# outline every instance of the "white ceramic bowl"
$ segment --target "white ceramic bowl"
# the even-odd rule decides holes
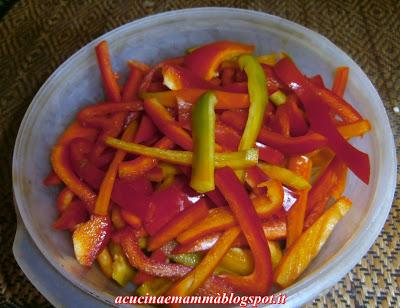
[[[377,92],[365,74],[353,60],[326,38],[297,24],[277,17],[254,11],[223,8],[202,8],[168,12],[144,18],[119,27],[90,43],[76,53],[58,68],[44,84],[33,100],[22,122],[16,142],[13,163],[13,180],[15,200],[24,223],[37,246],[52,265],[71,283],[104,302],[112,304],[114,296],[129,293],[134,286],[128,287],[121,291],[114,283],[105,279],[97,268],[85,269],[75,261],[70,236],[67,232],[55,232],[50,226],[56,216],[55,201],[57,191],[43,186],[41,181],[50,170],[49,156],[51,148],[59,135],[82,106],[98,101],[103,95],[93,46],[105,38],[110,44],[113,66],[123,77],[127,72],[126,61],[133,58],[152,64],[165,58],[183,54],[186,48],[216,40],[229,39],[257,45],[257,54],[281,51],[288,52],[306,75],[321,74],[328,85],[332,83],[332,73],[335,67],[345,65],[350,67],[350,77],[345,97],[371,122],[373,129],[369,135],[353,142],[358,148],[369,153],[371,161],[371,183],[367,186],[350,174],[345,194],[354,201],[353,207],[344,219],[339,223],[321,252],[298,282],[286,290],[290,306],[297,306],[308,302],[342,278],[361,258],[368,250],[380,232],[390,209],[394,193],[396,173],[396,159],[393,137],[385,110]]]

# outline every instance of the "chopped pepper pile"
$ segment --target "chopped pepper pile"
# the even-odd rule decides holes
[[[246,295],[269,295],[273,287],[286,288],[297,280],[320,251],[338,222],[350,209],[352,201],[343,195],[349,170],[367,185],[370,177],[370,157],[349,143],[350,138],[361,137],[371,129],[370,123],[343,98],[350,71],[344,66],[336,69],[332,91],[325,86],[322,76],[307,77],[285,53],[254,56],[255,46],[231,41],[219,41],[189,49],[185,56],[165,60],[152,67],[133,59],[128,61],[129,74],[124,85],[112,67],[108,43],[102,40],[95,49],[104,91],[104,101],[83,108],[55,144],[51,153],[51,173],[43,180],[45,186],[62,186],[55,205],[60,215],[53,224],[53,228],[70,232],[77,261],[83,266],[90,267],[97,263],[104,275],[122,286],[131,283],[138,284],[137,294],[172,295],[215,294],[219,292],[235,292]]]

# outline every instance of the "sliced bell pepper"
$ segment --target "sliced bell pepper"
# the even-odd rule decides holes
[[[287,219],[287,232],[286,247],[289,247],[299,238],[303,231],[305,214],[307,206],[308,194],[308,190],[303,190],[299,192],[299,197],[295,204],[292,206],[288,212]],[[289,169],[298,175],[303,177],[305,180],[309,181],[311,175],[312,165],[312,160],[305,156],[294,156],[289,159],[288,165]]]
[[[93,213],[97,215],[107,215],[109,210],[111,195],[114,185],[118,170],[119,165],[123,160],[125,158],[126,152],[122,150],[117,150],[113,159],[105,175],[101,184]],[[132,140],[137,130],[137,121],[132,121],[131,123],[124,132],[122,136],[122,140],[127,141]]]
[[[146,256],[143,252],[139,246],[137,236],[134,231],[128,228],[123,230],[120,238],[122,248],[131,266],[148,274],[158,277],[174,278],[183,276],[191,270],[191,268],[177,264],[169,264],[153,260]]]
[[[319,87],[325,87],[325,84],[321,75],[317,74],[317,75],[310,77],[309,78],[310,82],[311,82],[315,85]]]
[[[90,220],[86,222],[79,225],[74,231],[72,237],[74,250],[76,258],[79,263],[84,266],[91,266],[97,256],[100,252],[107,244],[111,231],[111,222],[108,216],[102,216],[92,215]]]
[[[75,194],[67,187],[65,187],[59,194],[57,198],[56,205],[57,203],[57,208],[59,212],[62,212],[68,208],[74,198]]]
[[[148,250],[152,251],[160,247],[169,241],[173,239],[179,234],[189,228],[193,224],[198,221],[206,217],[208,213],[208,207],[204,199],[200,199],[197,203],[190,207],[184,210],[177,215],[160,229],[155,235],[150,238],[148,245]]]
[[[119,176],[121,179],[132,180],[139,177],[144,175],[158,164],[158,159],[146,156],[141,156],[133,160],[121,162],[119,166]],[[154,146],[154,147],[162,149],[173,149],[174,143],[169,138],[164,137],[158,141]]]
[[[190,272],[181,279],[176,282],[170,287],[166,293],[167,295],[180,296],[185,296],[189,295],[194,294],[197,290],[213,273],[218,264],[230,248],[233,243],[240,233],[240,230],[237,226],[226,231],[218,240],[214,247],[208,252],[197,266]]]
[[[47,177],[43,180],[43,184],[46,186],[56,186],[62,184],[62,183],[61,179],[57,176],[53,170],[46,176]]]
[[[349,124],[338,126],[338,130],[342,136],[346,139],[350,139],[350,138],[358,136],[362,136],[366,133],[371,130],[371,125],[368,120],[362,120],[360,121],[354,122]]]
[[[105,93],[108,100],[113,102],[117,102],[121,101],[120,89],[112,69],[109,50],[107,41],[102,41],[95,47],[98,64],[101,74],[101,76]]]
[[[76,227],[78,225],[88,220],[89,216],[88,210],[86,208],[83,202],[79,200],[75,200],[70,203],[67,208],[62,211],[59,217],[53,224],[53,228],[61,230],[66,230],[73,231]]]
[[[245,82],[235,82],[228,85],[222,86],[221,85],[218,89],[222,91],[235,93],[240,94],[248,94],[248,85],[247,81]]]
[[[157,128],[152,121],[147,115],[143,114],[141,118],[139,126],[136,135],[135,133],[134,142],[137,143],[141,143],[153,140],[157,133]]]
[[[247,276],[240,276],[224,275],[224,279],[234,286],[235,289],[239,290],[245,294],[258,295],[265,295],[269,290],[272,283],[272,271],[271,256],[266,238],[263,231],[261,223],[244,187],[231,168],[226,167],[216,171],[216,182],[217,186],[228,202],[229,206],[234,214],[239,223],[241,229],[247,240],[254,257],[254,269],[253,273]]]
[[[336,199],[338,199],[343,195],[346,185],[346,181],[348,168],[347,167],[343,162],[339,162],[339,165],[337,166],[336,173],[337,180],[336,185],[332,188],[331,192],[331,196]]]
[[[134,269],[130,265],[120,245],[117,244],[111,241],[109,246],[112,257],[113,262],[112,263],[112,273],[111,278],[119,284],[119,285],[124,286],[131,280],[135,273]]]
[[[277,90],[270,95],[269,99],[277,106],[279,106],[285,104],[287,100],[287,97],[285,93],[279,90]]]
[[[103,248],[103,249],[98,255],[96,259],[97,263],[98,263],[100,268],[103,273],[107,278],[111,278],[112,276],[113,270],[113,266],[112,268],[113,263],[111,255],[108,248],[106,247]]]
[[[263,164],[265,163],[259,163],[258,165],[266,174],[270,178],[275,179],[279,181],[283,184],[288,186],[299,190],[310,189],[311,187],[310,183],[301,176],[300,176],[288,169],[281,167],[273,165]],[[261,187],[260,184],[257,186]]]
[[[164,294],[170,287],[172,285],[172,281],[170,279],[162,278],[153,278],[153,279],[146,281],[142,284],[136,289],[136,293],[141,296],[160,296]]]
[[[219,65],[224,61],[229,60],[238,56],[242,54],[251,54],[254,49],[254,45],[247,45],[234,42],[230,41],[218,41],[203,46],[196,49],[192,52],[185,56],[185,66],[197,74],[202,78],[209,80],[216,76]]]
[[[173,90],[178,90],[188,88],[211,89],[216,87],[212,82],[204,80],[186,68],[175,65],[164,65],[162,69],[163,79],[163,83],[168,89]]]
[[[346,198],[341,198],[333,205],[308,229],[303,233],[300,237],[289,249],[284,255],[275,272],[274,277],[274,282],[283,288],[287,287],[293,283],[303,272],[307,268],[309,264],[315,257],[325,243],[332,232],[335,226],[343,216],[347,213],[351,206],[351,201]]]
[[[187,266],[193,267],[197,265],[201,260],[203,258],[203,254],[201,253],[186,253],[184,254],[173,254],[169,255],[169,259],[176,263],[181,264]]]
[[[329,145],[335,152],[358,177],[368,185],[370,173],[370,165],[368,155],[360,151],[355,148],[345,140],[331,121],[329,114],[329,99],[334,96],[329,91],[318,89],[304,77],[291,60],[286,57],[278,62],[274,68],[280,78],[298,95],[304,106],[312,129],[326,137]]]
[[[349,67],[344,66],[346,67],[340,67],[336,68],[334,80],[332,88],[332,92],[341,97],[343,96],[347,83],[348,79],[349,71]]]
[[[239,150],[246,150],[253,147],[255,143],[262,125],[265,110],[268,100],[268,96],[266,88],[266,81],[264,73],[260,65],[254,57],[249,55],[243,55],[239,57],[239,64],[242,69],[244,69],[248,77],[248,88],[250,100],[250,104],[248,118],[241,140],[239,147]]]
[[[235,67],[225,67],[222,69],[221,76],[221,82],[223,86],[228,85],[234,82]]]
[[[214,190],[215,188],[214,178],[215,158],[215,123],[216,117],[214,109],[217,100],[214,94],[209,91],[202,95],[199,100],[193,108],[192,117],[193,154],[192,170],[190,186],[198,192],[203,193]]]
[[[186,166],[192,165],[193,157],[193,153],[188,151],[166,150],[158,148],[149,147],[139,144],[126,142],[119,139],[108,137],[106,140],[106,144],[114,148],[124,150],[130,153],[147,156],[150,157],[168,162]],[[257,164],[258,159],[258,149],[250,149],[246,151],[215,153],[215,165],[218,169],[227,166],[234,168],[241,169]]]
[[[139,87],[143,78],[144,73],[143,72],[143,71],[136,67],[132,66],[130,66],[130,73],[128,78],[122,90],[121,96],[121,100],[122,102],[126,102],[133,101],[138,99],[138,95]]]
[[[128,60],[128,64],[129,68],[136,68],[140,70],[141,72],[146,74],[150,72],[151,68],[150,66],[142,62],[137,60],[131,59],[132,60]]]
[[[141,227],[142,225],[141,219],[136,215],[132,212],[124,209],[121,209],[120,214],[121,212],[121,217],[124,221],[125,222],[133,228],[136,229]]]
[[[141,94],[141,98],[145,100],[153,98],[157,99],[160,103],[166,107],[175,108],[179,99],[191,105],[195,104],[201,95],[202,95],[208,90],[204,89],[186,88],[184,89],[171,91],[159,92],[153,92],[151,93],[145,92]],[[249,99],[248,94],[226,92],[218,90],[213,90],[213,92],[217,98],[215,109],[228,109],[247,108],[249,105]],[[247,93],[247,86],[246,88],[246,93]]]
[[[286,103],[278,108],[279,112],[281,112],[287,115],[289,119],[290,127],[290,136],[295,136],[293,137],[300,136],[306,134],[309,128],[304,116],[304,112],[299,108],[298,103],[298,98],[293,94],[288,95]]]
[[[183,129],[180,126],[172,117],[162,104],[160,104],[157,100],[153,99],[149,99],[144,101],[144,107],[146,112],[161,132],[163,133],[175,143],[181,147],[185,150],[192,150],[193,146],[193,142],[191,136]]]
[[[258,148],[259,152],[259,159],[265,162],[270,164],[279,165],[283,164],[285,158],[283,154],[283,153],[278,150],[266,145],[259,142],[256,142],[256,147]]]
[[[111,220],[115,229],[120,229],[126,226],[126,224],[124,220],[121,215],[121,211],[119,207],[114,205],[112,208],[111,216]]]
[[[248,275],[252,273],[254,269],[254,261],[251,253],[248,249],[234,248],[230,248],[223,258],[221,260],[216,270],[216,274],[223,273],[231,273],[239,275],[244,276]]]

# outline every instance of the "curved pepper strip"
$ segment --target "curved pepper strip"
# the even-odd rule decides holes
[[[120,88],[115,78],[114,72],[112,70],[109,50],[107,41],[102,41],[95,47],[97,59],[105,92],[106,96],[110,101],[115,102],[120,102],[121,100]]]
[[[152,251],[160,247],[169,241],[172,240],[180,233],[191,227],[191,225],[207,216],[208,212],[208,207],[204,199],[200,199],[197,203],[188,208],[181,212],[159,230],[155,235],[150,238],[148,245],[148,250]]]
[[[210,250],[196,267],[184,277],[171,286],[166,293],[167,295],[180,296],[187,296],[195,293],[212,274],[233,243],[239,235],[241,231],[237,226],[228,230],[220,237],[215,245]]]
[[[160,131],[166,135],[170,139],[185,150],[192,150],[193,146],[193,142],[191,136],[183,129],[180,126],[172,117],[162,104],[161,104],[155,99],[149,99],[144,101],[144,108],[146,112]]]
[[[258,295],[265,295],[270,289],[272,282],[272,271],[271,256],[266,238],[263,231],[261,223],[244,187],[231,168],[226,167],[216,171],[216,182],[217,186],[226,199],[239,224],[242,231],[247,240],[254,257],[254,263],[255,265],[253,273],[247,276],[241,276],[223,275],[224,279],[230,283],[235,289],[239,290],[245,294]]]
[[[194,105],[200,97],[202,95],[207,91],[206,89],[188,88],[184,88],[186,89],[168,91],[158,92],[144,92],[140,95],[142,99],[149,99],[153,98],[158,100],[163,106],[172,108],[176,108],[178,100],[182,100],[191,105]],[[227,92],[218,90],[213,90],[213,92],[217,98],[215,109],[229,109],[248,108],[249,104],[249,98],[248,94],[236,93]]]
[[[127,102],[131,101],[136,100],[138,99],[138,95],[139,87],[143,78],[144,72],[138,68],[132,65],[130,65],[130,73],[128,78],[122,90],[121,97],[121,101],[123,102]]]
[[[109,210],[111,196],[118,170],[119,165],[123,160],[125,158],[126,152],[122,150],[117,150],[113,159],[105,175],[101,184],[93,213],[97,215],[102,215],[104,216],[108,214]],[[122,136],[122,140],[127,141],[132,140],[137,130],[137,121],[132,121],[124,132]]]
[[[298,95],[304,106],[312,129],[326,137],[329,145],[335,152],[337,156],[341,158],[347,165],[364,183],[368,184],[370,175],[370,164],[368,155],[358,150],[346,141],[338,131],[332,122],[329,113],[329,99],[326,95],[326,91],[320,91],[305,77],[302,74],[290,59],[284,58],[278,62],[274,68],[280,78]]]
[[[121,149],[131,153],[150,157],[172,163],[188,166],[192,165],[193,159],[193,153],[188,151],[167,150],[158,148],[149,147],[139,144],[126,142],[119,139],[108,137],[105,141],[107,145],[117,149]],[[227,166],[234,168],[241,169],[255,165],[258,160],[258,149],[250,149],[246,151],[215,153],[215,167],[220,168]]]
[[[216,117],[214,109],[217,100],[214,93],[209,91],[202,95],[194,107],[192,113],[192,126],[193,148],[193,154],[192,171],[190,183],[190,186],[198,192],[203,193],[214,190],[215,188],[214,178],[215,158],[215,123]]]
[[[309,189],[311,188],[311,184],[305,179],[301,176],[288,169],[281,167],[273,165],[263,164],[265,163],[259,163],[258,165],[265,174],[270,178],[275,179],[279,181],[283,184],[290,187],[300,190]],[[262,188],[261,184],[257,185]]]
[[[186,88],[212,89],[216,87],[213,83],[205,80],[201,78],[188,69],[175,65],[171,65],[167,64],[162,67],[163,80],[163,84],[168,88],[172,90],[178,90]]]
[[[202,78],[209,80],[217,76],[217,70],[220,64],[224,61],[234,58],[241,54],[251,54],[254,50],[254,45],[249,45],[241,44],[236,42],[228,41],[218,41],[200,47],[196,49],[189,54],[185,56],[185,66],[197,74]]]
[[[292,284],[308,266],[318,253],[329,237],[338,221],[347,213],[351,206],[351,201],[345,197],[340,199],[333,205],[308,229],[303,233],[300,237],[289,249],[284,255],[277,268],[274,275],[274,282],[284,288]]]
[[[65,131],[59,139],[54,147],[53,147],[51,155],[51,162],[53,170],[57,175],[72,192],[88,205],[89,209],[93,209],[97,195],[84,183],[74,173],[70,162],[68,145],[72,139],[81,138],[88,140],[94,140],[98,132],[94,129],[81,127],[78,122],[73,122]]]

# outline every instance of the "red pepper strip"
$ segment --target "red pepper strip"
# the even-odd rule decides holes
[[[278,111],[283,113],[287,115],[289,119],[290,127],[290,136],[300,136],[306,134],[309,128],[305,118],[304,113],[298,106],[298,99],[293,93],[287,96],[286,103],[278,107]]]
[[[157,134],[157,129],[156,127],[152,121],[147,115],[143,114],[140,123],[138,130],[135,136],[134,141],[136,143],[141,143],[149,141],[155,138]]]
[[[240,94],[248,94],[248,85],[247,81],[245,82],[235,82],[231,84],[223,86],[220,86],[218,89],[222,91],[235,93]]]
[[[183,64],[184,58],[185,57],[176,57],[178,58],[173,58],[165,60],[159,63],[152,68],[144,77],[139,89],[139,93],[146,92],[148,92],[148,90],[152,82],[156,79],[160,81],[162,80],[162,75],[160,71],[164,65],[168,64],[172,64],[179,65]]]
[[[92,215],[90,220],[84,223],[78,225],[73,233],[72,237],[75,255],[77,260],[81,265],[86,266],[91,266],[93,262],[97,256],[105,246],[107,244],[111,231],[111,222],[109,216],[100,216]]]
[[[175,283],[170,287],[166,293],[166,295],[174,295],[185,296],[190,295],[196,292],[199,287],[210,277],[222,259],[228,251],[233,243],[240,234],[240,230],[237,226],[226,231],[218,240],[214,247],[213,246],[210,250],[196,267],[189,273],[184,277]]]
[[[223,61],[231,59],[245,53],[248,54],[254,52],[254,45],[249,45],[241,44],[236,42],[228,41],[218,41],[203,46],[198,48],[191,53],[185,56],[185,66],[202,78],[207,80],[211,79],[217,75],[217,71],[219,66]]]
[[[111,194],[113,189],[117,174],[119,165],[122,162],[126,155],[126,152],[122,150],[117,150],[113,159],[105,175],[101,184],[93,213],[97,215],[107,215],[109,210],[110,204]],[[133,121],[128,127],[125,131],[122,136],[122,140],[127,141],[132,140],[137,130],[137,121]]]
[[[188,273],[192,268],[177,264],[176,264],[160,262],[153,259],[147,257],[142,251],[139,246],[138,241],[138,237],[134,231],[126,227],[121,233],[121,237],[120,242],[123,249],[127,257],[129,262],[133,267],[138,269],[148,274],[158,277],[162,277],[173,278],[180,277]]]
[[[299,192],[299,197],[295,204],[292,206],[288,212],[287,219],[287,232],[286,247],[290,247],[300,236],[303,232],[304,220],[307,204],[308,196],[308,190],[304,190]],[[309,181],[311,175],[312,165],[312,160],[305,156],[296,156],[289,159],[288,167],[290,170],[303,177],[308,181]]]
[[[178,90],[186,88],[212,89],[216,87],[214,84],[201,78],[196,75],[191,71],[185,68],[179,66],[173,65],[167,65],[169,64],[163,66],[162,71],[164,81],[163,82],[164,85],[171,90]]]
[[[135,68],[140,70],[141,72],[146,74],[150,72],[151,68],[151,67],[144,63],[140,61],[131,59],[133,60],[128,60],[128,65],[130,69]]]
[[[240,276],[224,275],[226,280],[237,289],[245,294],[258,295],[264,295],[269,291],[272,283],[272,271],[271,256],[266,238],[263,231],[262,225],[244,187],[231,168],[226,167],[217,170],[215,175],[216,181],[216,185],[227,200],[230,208],[239,223],[240,227],[248,242],[254,258],[254,269],[253,273],[247,276]]]
[[[157,249],[176,237],[180,233],[184,231],[190,227],[194,223],[204,218],[208,215],[208,208],[206,203],[204,199],[200,199],[197,203],[190,207],[184,210],[177,215],[160,229],[155,235],[151,237],[148,243],[148,250],[153,251]]]
[[[322,135],[314,133],[310,133],[306,135],[297,137],[286,137],[268,130],[268,129],[262,126],[258,137],[258,141],[274,148],[285,154],[295,155],[307,153],[319,148],[326,146],[327,140]],[[240,133],[243,131],[247,119],[247,115],[245,112],[229,111],[224,111],[221,116],[221,120],[235,129]]]
[[[115,102],[120,102],[121,98],[120,89],[118,84],[113,73],[111,63],[109,50],[107,41],[102,41],[95,47],[97,59],[105,92],[106,96],[110,101]]]
[[[47,177],[43,180],[43,184],[47,186],[56,186],[62,184],[62,182],[60,178],[55,174],[53,170],[46,176]]]
[[[256,142],[256,147],[258,148],[259,152],[259,159],[265,162],[276,165],[282,165],[284,161],[285,158],[283,154],[278,150],[274,149],[274,148],[258,142]]]
[[[345,140],[331,121],[329,114],[329,106],[331,105],[328,100],[326,93],[330,94],[329,90],[318,89],[305,78],[290,59],[285,58],[276,63],[275,70],[279,77],[286,82],[299,97],[305,108],[312,129],[326,137],[329,145],[335,152],[337,156],[343,160],[346,164],[364,183],[368,184],[370,175],[370,165],[368,155],[360,151],[355,148]],[[334,94],[329,96],[334,98]]]
[[[318,74],[319,75],[312,76],[314,77],[309,77],[310,82],[311,82],[315,85],[319,87],[323,87],[324,88],[325,86],[322,76]]]
[[[120,213],[123,220],[132,227],[136,229],[140,228],[142,226],[141,219],[137,216],[131,212],[123,209],[121,209]]]
[[[332,92],[336,94],[337,96],[342,97],[344,93],[347,84],[349,73],[349,67],[340,67],[336,68],[335,76],[332,89]]]
[[[67,208],[71,203],[75,195],[68,187],[65,187],[59,194],[57,198],[56,205],[57,203],[57,208],[59,212],[62,212],[67,209]]]
[[[156,277],[147,273],[142,271],[138,271],[136,275],[135,275],[133,279],[133,283],[139,286],[143,283]],[[160,263],[167,263],[167,258],[166,256],[161,249],[154,251],[151,255],[149,259],[155,262]]]
[[[179,99],[191,105],[194,105],[202,94],[203,94],[208,90],[204,89],[186,88],[185,89],[170,91],[148,93],[146,92],[142,93],[141,96],[144,99],[148,99],[153,98],[157,99],[160,103],[167,107],[175,108]],[[240,93],[233,93],[217,90],[213,91],[217,99],[216,109],[229,109],[248,108],[249,104],[249,99],[247,94]],[[245,92],[247,93],[247,87]]]
[[[59,139],[54,147],[53,147],[51,155],[51,161],[53,169],[56,174],[73,193],[88,205],[89,209],[93,208],[97,196],[91,189],[76,176],[72,169],[68,153],[68,143],[75,138],[85,138],[89,140],[93,140],[97,134],[97,131],[89,128],[83,128],[77,122],[73,122],[65,131]]]
[[[221,76],[222,85],[225,86],[230,84],[234,82],[235,67],[226,67],[222,69],[222,78]]]
[[[144,175],[153,168],[157,165],[158,161],[159,160],[151,158],[149,157],[142,156],[130,161],[125,161],[119,164],[119,176],[121,179],[132,180],[136,178]],[[166,137],[161,138],[154,146],[155,147],[163,149],[173,149],[174,144],[171,140]]]
[[[283,83],[279,79],[274,71],[272,66],[265,64],[261,64],[262,67],[264,71],[267,83],[267,87],[269,95],[270,95],[277,91],[281,89],[288,90],[287,86]]]
[[[212,201],[215,206],[219,207],[223,207],[227,205],[226,201],[222,195],[219,191],[220,190],[216,189],[212,191],[206,193],[206,196]]]
[[[275,128],[274,130],[278,133],[279,133],[286,137],[290,137],[290,121],[289,114],[285,112],[284,111],[281,107],[282,106],[286,105],[286,102],[284,105],[278,106],[275,115],[271,124],[271,127]]]
[[[179,125],[172,117],[163,105],[162,105],[155,99],[149,99],[144,101],[144,107],[146,112],[153,121],[160,131],[163,133],[175,143],[181,147],[186,150],[192,150],[193,146],[193,142],[191,136],[183,129]]]
[[[131,66],[130,67],[130,74],[122,90],[121,98],[122,102],[126,102],[133,101],[138,99],[138,93],[139,87],[143,78],[143,72],[139,69],[135,67]]]
[[[79,200],[75,200],[70,203],[66,209],[64,209],[60,216],[53,224],[53,228],[61,230],[66,230],[73,231],[77,225],[84,222],[88,220],[89,214],[83,202]]]
[[[232,128],[219,121],[217,121],[215,125],[215,140],[217,143],[221,145],[224,151],[232,151],[232,152],[237,150],[240,142],[241,136]]]

